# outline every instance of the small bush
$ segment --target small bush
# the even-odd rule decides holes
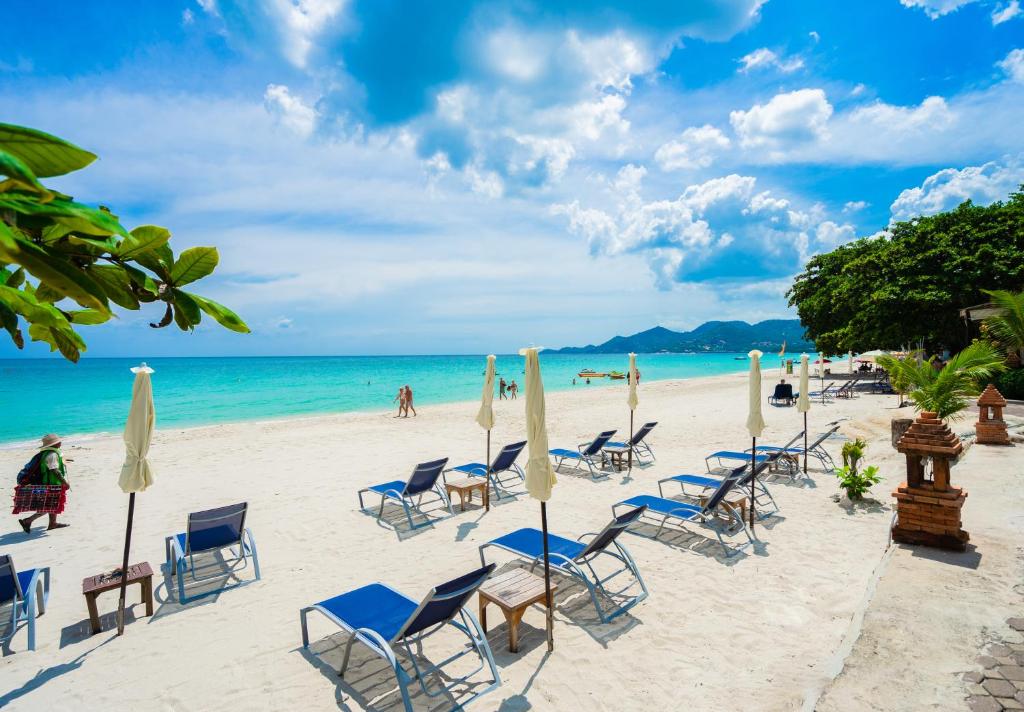
[[[851,501],[861,500],[866,492],[874,485],[880,482],[881,478],[878,474],[878,467],[873,465],[865,468],[861,473],[847,465],[835,471],[840,488],[844,490]]]
[[[995,384],[1002,395],[1006,398],[1017,400],[1024,400],[1024,368],[1020,368],[1008,371],[1000,375],[995,380]]]

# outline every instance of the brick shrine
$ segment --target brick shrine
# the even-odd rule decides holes
[[[977,403],[979,407],[979,418],[976,424],[976,440],[978,444],[1001,445],[1010,445],[1006,422],[1003,418],[1003,410],[1007,405],[1007,401],[996,388],[993,384],[989,384],[978,399]]]

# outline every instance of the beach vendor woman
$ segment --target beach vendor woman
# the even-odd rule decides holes
[[[26,466],[16,488],[14,514],[31,511],[36,513],[18,521],[27,534],[30,530],[33,522],[45,514],[49,516],[48,530],[63,528],[70,525],[57,522],[57,515],[63,512],[66,498],[66,492],[70,487],[67,481],[66,469],[60,450],[62,442],[60,437],[54,434],[43,436],[40,450]]]

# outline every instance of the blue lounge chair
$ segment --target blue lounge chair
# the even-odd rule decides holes
[[[839,426],[835,425],[827,431],[819,435],[817,439],[807,447],[807,455],[818,460],[824,470],[836,469],[835,463],[823,444],[832,435],[838,431]],[[786,456],[795,460],[804,454],[804,447],[795,446],[795,439],[784,446],[762,445],[757,446],[758,453],[763,453],[767,455]]]
[[[516,464],[516,460],[528,442],[522,441],[504,446],[490,465],[490,476],[491,486],[499,499],[504,495],[513,496],[522,492],[513,492],[507,485],[509,478],[514,478],[517,484],[525,482],[525,475],[521,468]],[[444,472],[457,472],[474,477],[487,477],[488,469],[486,465],[481,463],[470,463],[450,468]]]
[[[766,459],[758,464],[754,470],[750,469],[749,464],[740,466],[731,470],[729,477],[734,477],[737,481],[733,486],[739,490],[749,492],[750,483],[753,478],[755,492],[754,494],[759,518],[764,518],[770,514],[766,511],[765,501],[772,506],[772,512],[777,512],[779,507],[764,483],[758,477],[770,467],[770,460]],[[697,497],[706,496],[708,490],[719,490],[725,478],[688,474],[681,474],[659,480],[658,484],[660,496],[664,497],[663,484],[669,482],[680,485],[681,493],[690,497]],[[694,487],[697,491],[693,493],[686,491],[687,485]]]
[[[165,542],[165,561],[163,572],[167,580],[168,593],[172,590],[171,580],[177,576],[178,603],[184,603],[261,579],[256,545],[251,531],[245,526],[247,502],[188,514],[186,532],[166,537]],[[252,557],[254,579],[218,588],[194,595],[185,595],[186,573],[193,584],[230,576],[248,567],[248,557]],[[217,554],[227,548],[233,558],[224,558],[221,563],[227,565],[227,569],[203,576],[196,576],[195,554]],[[239,569],[233,567],[238,561],[243,565]]]
[[[36,618],[44,614],[50,587],[50,572],[49,567],[17,571],[10,555],[0,555],[0,606],[11,605],[10,627],[0,640],[4,645],[13,638],[17,631],[20,623],[27,623],[28,650],[35,650],[35,632]]]
[[[309,648],[307,615],[316,610],[350,634],[339,673],[343,677],[348,665],[352,646],[357,640],[389,663],[395,673],[405,710],[413,711],[407,685],[414,679],[418,680],[425,695],[434,697],[448,693],[488,666],[493,681],[487,687],[454,705],[452,709],[461,709],[471,701],[499,687],[501,682],[486,636],[475,618],[464,606],[496,567],[492,564],[435,587],[419,602],[382,583],[370,584],[301,609],[300,616],[303,648]],[[415,645],[419,650],[423,639],[449,625],[465,635],[471,645],[436,665],[426,665],[422,671],[410,646]],[[440,682],[442,667],[475,650],[480,659],[480,665],[467,675],[455,678],[444,676],[445,683],[437,692],[429,692],[424,676],[434,673]],[[397,659],[395,647],[400,644],[413,668],[412,676]]]
[[[606,443],[605,447],[615,447],[620,448],[627,447],[631,447],[637,460],[638,464],[645,464],[642,459],[645,454],[652,461],[656,459],[654,455],[653,450],[649,444],[645,442],[645,439],[658,423],[654,422],[645,423],[640,429],[636,431],[631,439],[627,442],[610,442]]]
[[[602,451],[616,431],[610,430],[599,433],[594,440],[589,443],[580,444],[576,450],[562,449],[553,449],[548,452],[553,459],[555,467],[559,468],[565,461],[572,461],[574,467],[579,468],[581,464],[586,464],[592,478],[605,477],[610,475],[599,471],[604,462]],[[601,464],[595,463],[595,457],[601,454]]]
[[[586,586],[601,622],[607,622],[633,607],[648,596],[648,590],[633,559],[626,548],[616,540],[619,535],[643,514],[645,507],[640,506],[614,518],[601,532],[584,534],[576,540],[548,534],[550,569],[579,580]],[[481,562],[485,562],[484,549],[491,546],[504,550],[531,562],[531,570],[538,565],[543,565],[543,534],[541,530],[530,528],[523,528],[479,546]],[[640,586],[640,594],[627,596],[625,603],[611,609],[607,614],[603,611],[597,596],[598,591],[608,597],[624,594],[629,585],[619,591],[609,593],[604,584],[623,572],[629,572]],[[595,559],[602,555],[609,556],[623,565],[602,579],[593,567]],[[585,545],[582,539],[592,537]],[[584,567],[592,574],[592,578],[584,571]]]
[[[739,511],[732,507],[724,505],[724,499],[736,486],[743,474],[740,470],[723,479],[713,494],[707,498],[703,505],[697,505],[663,497],[650,495],[639,495],[619,502],[612,506],[613,515],[619,507],[646,507],[645,515],[652,518],[660,518],[658,529],[653,538],[659,537],[665,525],[671,519],[681,524],[696,523],[711,529],[715,534],[729,557],[740,550],[729,549],[722,537],[722,530],[729,532],[735,525],[746,534],[749,544],[753,544],[753,538]]]
[[[775,386],[773,394],[768,400],[769,404],[774,405],[782,405],[791,406],[795,399],[792,384],[784,383],[780,383]]]
[[[724,450],[712,453],[705,458],[707,471],[711,473],[710,459],[717,459],[718,463],[718,467],[724,467],[723,460],[744,462],[749,464],[752,459],[750,452],[730,451]],[[758,465],[771,459],[768,455],[755,455],[754,459]]]
[[[454,514],[450,501],[440,481],[441,475],[448,458],[418,464],[406,482],[396,480],[372,486],[359,490],[358,495],[361,510],[365,511],[366,507],[363,501],[363,494],[369,492],[379,495],[381,499],[377,515],[378,522],[382,516],[385,502],[390,499],[400,504],[403,508],[411,529],[429,524],[430,520],[418,525],[413,522],[412,512],[416,511],[425,517],[426,515],[422,509],[423,497],[428,493],[435,493],[450,515]]]

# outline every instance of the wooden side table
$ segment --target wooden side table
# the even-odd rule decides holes
[[[616,447],[605,447],[602,451],[603,453],[608,455],[612,465],[617,471],[621,472],[626,466],[625,459],[630,450],[629,446],[621,447]]]
[[[91,625],[91,630],[93,634],[100,632],[100,622],[96,599],[100,593],[121,588],[121,569],[114,570],[84,579],[82,585],[82,591],[85,596]],[[153,606],[153,587],[152,582],[153,572],[148,561],[140,564],[133,564],[128,567],[128,585],[139,584],[141,591],[141,602],[146,603],[146,616],[152,616],[154,611]]]
[[[741,496],[730,499],[726,499],[722,501],[722,506],[731,510],[739,510],[741,520],[746,521],[746,515],[749,498],[745,496]],[[709,499],[706,495],[698,498],[702,507]]]
[[[524,569],[513,569],[489,579],[478,591],[480,624],[486,634],[487,629],[486,608],[489,603],[494,603],[502,610],[509,630],[509,650],[514,653],[518,652],[518,626],[527,608],[536,603],[547,604],[543,577],[535,575]],[[552,598],[557,587],[553,581],[551,585]]]
[[[479,490],[482,502],[486,496],[487,478],[468,478],[461,480],[446,482],[445,487],[447,494],[450,499],[453,492],[458,492],[460,499],[460,511],[465,511],[465,506],[467,499],[471,504],[474,490]]]

